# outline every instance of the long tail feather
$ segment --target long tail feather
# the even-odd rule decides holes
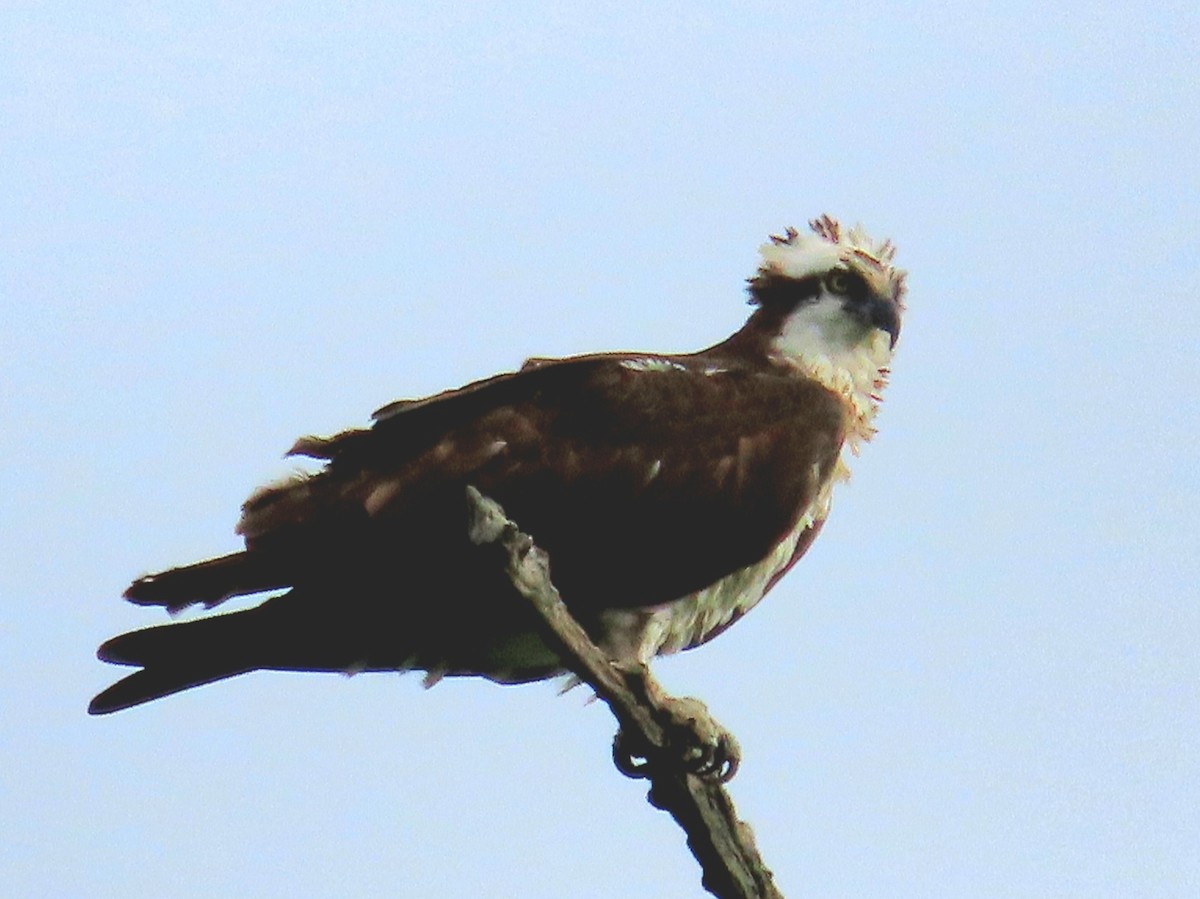
[[[114,684],[96,696],[89,705],[88,712],[93,715],[103,715],[122,710],[194,687],[232,677],[249,669],[230,671],[193,671],[186,674],[176,670],[142,669]]]
[[[135,672],[97,695],[88,707],[91,715],[107,714],[190,688],[234,676],[260,667],[256,662],[263,631],[260,611],[256,609],[194,621],[157,626],[123,634],[104,643],[97,652],[101,660],[120,664],[142,666],[142,670]]]
[[[209,609],[231,597],[282,588],[290,584],[291,579],[280,559],[265,552],[245,551],[143,577],[133,582],[124,594],[126,599],[138,605],[163,605],[172,613],[201,602]]]

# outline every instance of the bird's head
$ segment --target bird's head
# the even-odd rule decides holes
[[[866,434],[879,401],[899,333],[904,304],[906,273],[892,265],[896,247],[889,241],[876,242],[859,227],[844,230],[837,221],[825,215],[810,223],[812,234],[802,234],[791,228],[782,236],[774,236],[761,249],[762,263],[749,284],[751,302],[760,307],[756,314],[757,326],[766,330],[765,349],[773,362],[798,370],[844,397],[851,405]]]

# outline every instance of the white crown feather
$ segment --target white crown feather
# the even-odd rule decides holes
[[[759,249],[763,260],[758,272],[759,276],[777,275],[790,278],[801,279],[825,274],[837,267],[857,268],[870,272],[890,286],[894,299],[902,302],[907,272],[892,265],[896,250],[891,240],[875,241],[859,224],[845,230],[835,218],[824,215],[808,223],[813,234],[802,234],[793,228],[788,228],[783,236],[774,235]]]

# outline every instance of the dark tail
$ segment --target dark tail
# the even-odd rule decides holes
[[[125,591],[125,598],[136,604],[164,606],[173,613],[195,603],[201,603],[210,608],[231,597],[282,588],[290,585],[292,577],[285,569],[282,558],[260,551],[245,551],[139,578]]]
[[[89,714],[107,714],[197,686],[234,676],[260,667],[255,660],[261,657],[265,634],[261,609],[251,610],[187,622],[157,626],[123,634],[104,643],[97,652],[101,660],[118,664],[142,666],[140,670],[113,685],[95,697],[89,706]]]

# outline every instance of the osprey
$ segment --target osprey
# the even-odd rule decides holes
[[[528,361],[521,369],[423,399],[394,402],[375,413],[372,427],[299,440],[288,454],[323,460],[322,470],[263,487],[246,501],[237,530],[246,542],[241,552],[139,578],[124,594],[131,602],[177,611],[196,603],[212,608],[230,597],[284,591],[247,610],[147,628],[117,636],[99,647],[100,660],[140,668],[94,698],[88,711],[103,715],[183,690],[258,669],[320,671],[423,670],[428,684],[445,675],[478,675],[509,684],[564,674],[562,663],[539,637],[531,611],[499,599],[507,584],[503,573],[483,563],[468,537],[465,492],[469,485],[492,498],[550,555],[553,580],[574,616],[615,662],[639,662],[706,643],[752,608],[807,550],[829,514],[832,488],[848,475],[844,454],[869,439],[900,327],[906,274],[893,266],[894,246],[822,216],[805,235],[791,229],[761,247],[762,262],[748,285],[754,311],[737,334],[693,354],[613,353]]]

